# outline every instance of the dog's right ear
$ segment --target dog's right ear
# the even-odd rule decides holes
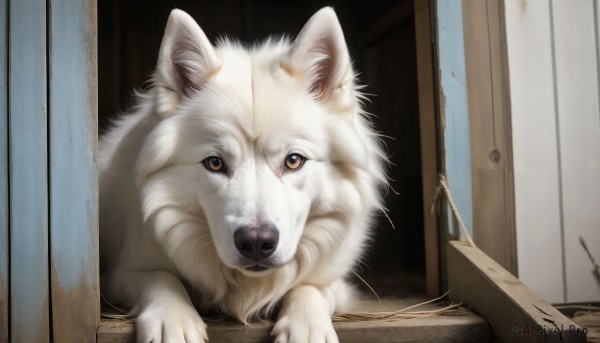
[[[169,17],[160,49],[154,82],[156,89],[156,96],[155,103],[157,112],[164,117],[171,116],[179,102],[201,88],[206,81],[220,67],[220,62],[211,43],[193,18],[183,11],[174,8]]]

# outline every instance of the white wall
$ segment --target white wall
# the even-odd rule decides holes
[[[520,278],[549,302],[600,301],[600,282],[592,273],[592,264],[579,243],[579,236],[583,236],[596,259],[600,260],[600,89],[598,22],[600,14],[594,0],[556,0],[552,1],[524,0],[507,0],[505,5],[513,138],[518,266]]]

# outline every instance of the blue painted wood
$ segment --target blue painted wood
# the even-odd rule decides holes
[[[445,165],[445,171],[452,194],[468,231],[472,236],[472,206],[471,163],[469,126],[468,98],[465,65],[462,7],[462,1],[450,0],[437,0],[437,25],[440,78],[442,114],[445,125],[444,131]],[[450,216],[449,220],[451,233],[456,233],[458,230]]]
[[[49,76],[49,112],[51,253],[53,333],[55,341],[70,342],[95,342],[99,316],[98,210],[97,169],[97,119],[96,0],[51,0],[50,4]]]
[[[49,342],[48,261],[48,205],[47,182],[47,123],[46,60],[46,0],[16,0],[10,2],[9,11],[10,18],[9,37],[9,114],[10,193],[11,273],[10,277],[11,289],[11,339],[15,342]]]
[[[8,273],[9,269],[9,253],[8,230],[9,220],[8,215],[9,211],[8,196],[8,108],[7,100],[8,90],[7,78],[8,64],[7,54],[8,48],[8,5],[7,0],[0,0],[0,342],[8,342],[8,315],[8,301],[9,277]]]

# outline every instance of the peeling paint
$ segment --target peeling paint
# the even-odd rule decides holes
[[[25,318],[13,315],[11,335],[11,342],[50,342],[49,332],[48,301],[48,293],[46,292],[43,298],[43,308],[40,309],[40,315],[35,318]]]
[[[8,297],[8,289],[7,284],[4,283],[4,280],[0,280],[0,342],[8,342],[9,340],[8,331],[9,333],[8,320],[8,305],[9,301]]]
[[[446,98],[441,80],[442,78],[441,71],[439,71],[438,74],[438,80],[440,80],[439,85],[439,91],[440,113],[440,126],[443,132],[445,130],[446,126]]]
[[[66,289],[61,285],[58,275],[54,269],[54,261],[52,261],[51,286],[52,297],[53,337],[54,341],[59,342],[95,342],[96,338],[96,330],[99,324],[100,302],[100,298],[99,285],[82,281],[77,287]]]

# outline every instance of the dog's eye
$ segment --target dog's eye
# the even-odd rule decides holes
[[[288,170],[294,171],[300,169],[303,165],[307,158],[297,153],[291,153],[286,157],[285,162],[285,168]]]
[[[222,172],[222,173],[226,172],[226,168],[223,159],[217,156],[211,156],[202,161],[202,162],[206,168],[207,169],[212,172]]]

